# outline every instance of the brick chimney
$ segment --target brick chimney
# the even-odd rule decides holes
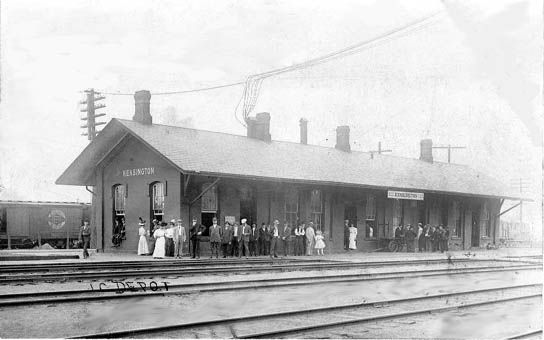
[[[150,113],[150,101],[151,95],[149,91],[145,90],[141,90],[134,93],[135,103],[135,113],[132,119],[137,122],[144,124],[152,124],[152,117]]]
[[[337,135],[337,139],[336,143],[335,148],[346,152],[350,152],[351,150],[350,146],[349,137],[350,130],[349,126],[338,126],[336,130]]]
[[[433,163],[432,146],[432,139],[422,139],[420,143],[420,160],[427,161],[425,162]]]
[[[300,124],[300,143],[303,144],[307,144],[307,126],[308,120],[304,119],[306,118],[301,118],[299,122]]]
[[[247,123],[247,136],[251,138],[259,139],[263,141],[269,142],[271,141],[270,128],[270,114],[266,112],[256,114],[256,118],[250,118],[246,121]]]

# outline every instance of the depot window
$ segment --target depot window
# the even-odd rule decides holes
[[[322,190],[312,190],[310,193],[310,201],[311,215],[311,219],[315,226],[316,230],[322,230],[323,211]],[[291,226],[296,226],[295,224]]]
[[[490,232],[490,216],[488,208],[487,203],[483,203],[480,214],[480,232],[482,236],[484,236],[489,237],[491,233]]]
[[[285,198],[285,221],[291,226],[296,226],[298,219],[298,192],[294,190],[291,190],[286,193]]]
[[[375,219],[376,221],[376,200],[375,195],[371,194],[367,194],[366,201],[366,211],[365,234],[365,238],[373,238],[377,237]]]
[[[460,202],[456,200],[455,200],[453,201],[452,202],[452,212],[454,220],[454,225],[452,231],[452,236],[457,237],[461,237],[461,215],[462,211]]]
[[[152,218],[161,221],[163,220],[164,211],[165,193],[165,187],[164,183],[160,182],[155,182],[150,185],[151,211]]]
[[[113,186],[113,205],[114,215],[117,216],[125,216],[126,191],[126,189],[125,185],[120,184],[116,184],[118,185]]]
[[[5,208],[0,208],[0,233],[6,233],[7,231],[7,209]]]
[[[201,200],[201,211],[204,213],[216,213],[218,209],[218,204],[217,187],[214,185],[202,195]],[[210,187],[211,183],[206,183],[201,186],[201,190],[203,191]]]

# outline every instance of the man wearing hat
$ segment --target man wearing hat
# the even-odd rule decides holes
[[[284,227],[281,234],[282,246],[283,246],[284,256],[287,256],[288,254],[291,242],[291,229],[287,221],[284,222]]]
[[[233,233],[233,229],[230,223],[231,222],[226,222],[222,232],[221,237],[222,248],[223,258],[226,258],[228,254],[230,255],[229,247],[231,246],[232,242]]]
[[[249,240],[251,232],[251,228],[247,223],[246,224],[247,220],[245,218],[241,220],[242,225],[240,227],[241,236],[239,240],[239,258],[241,258],[242,254],[242,248],[243,250],[244,248],[246,260],[248,258],[249,252]]]
[[[215,254],[217,259],[219,256],[219,246],[221,242],[222,234],[222,228],[217,223],[217,218],[213,216],[212,222],[212,226],[210,226],[209,230],[210,242],[210,246],[211,254],[210,258],[213,258],[214,252]]]
[[[174,235],[174,231],[176,227],[175,224],[176,223],[175,219],[172,219],[169,224],[168,227],[165,232],[165,256],[169,257],[173,257],[174,255],[174,243],[173,239]]]
[[[84,220],[84,224],[80,229],[80,233],[79,238],[83,243],[83,258],[85,259],[89,257],[89,254],[87,250],[89,247],[91,235],[91,229],[88,220]]]
[[[239,225],[235,222],[232,228],[232,240],[231,253],[231,257],[238,256],[239,250],[239,242],[241,238],[241,229]]]
[[[173,236],[174,246],[174,252],[175,258],[181,258],[183,254],[183,245],[186,240],[186,234],[184,226],[182,224],[182,219],[180,218],[181,219],[177,219],[176,227],[175,227]]]
[[[273,223],[270,234],[271,234],[270,253],[270,257],[274,256],[275,258],[279,257],[277,255],[277,245],[279,241],[279,222],[276,218]]]
[[[349,250],[349,238],[350,232],[349,227],[350,229],[349,223],[349,219],[346,219],[344,222],[344,248],[345,250]]]
[[[414,241],[417,235],[412,225],[408,223],[408,227],[405,233],[405,237],[407,248],[407,252],[414,252],[415,248],[414,247]]]
[[[192,248],[192,258],[200,258],[200,240],[203,230],[203,226],[197,223],[197,218],[195,217],[192,222],[192,226],[190,230],[190,237]]]
[[[424,252],[425,250],[425,235],[422,223],[418,223],[417,238],[418,248],[419,252]]]

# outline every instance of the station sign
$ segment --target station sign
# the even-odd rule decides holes
[[[140,168],[128,169],[122,170],[122,173],[123,177],[140,176],[148,175],[152,175],[155,174],[155,168],[153,167],[142,167],[144,168]]]
[[[397,191],[388,190],[388,198],[396,199],[417,200],[424,200],[424,193],[409,192]]]

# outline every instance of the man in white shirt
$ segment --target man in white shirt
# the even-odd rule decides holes
[[[274,256],[275,258],[279,257],[277,255],[277,245],[279,241],[279,221],[274,219],[274,223],[271,232],[271,240],[270,253],[270,257]]]
[[[239,241],[241,237],[241,232],[238,224],[234,223],[232,234],[231,254],[231,258],[233,256],[238,256],[239,250]]]
[[[181,258],[183,254],[183,244],[186,240],[186,234],[184,226],[182,224],[182,220],[178,218],[177,222],[176,227],[174,230],[173,238],[175,251],[174,249],[175,257],[177,258]]]

